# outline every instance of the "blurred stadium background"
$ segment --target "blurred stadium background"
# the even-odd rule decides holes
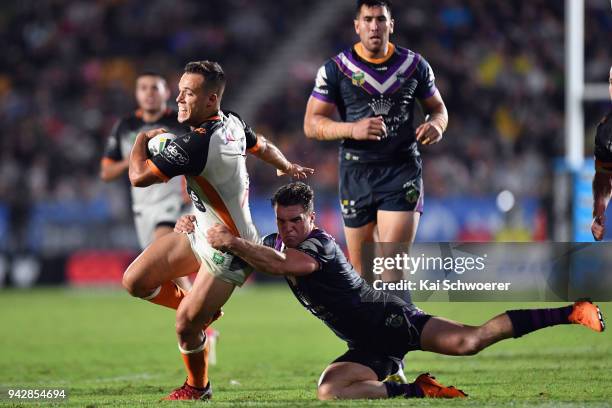
[[[138,249],[132,222],[127,182],[104,184],[97,175],[105,141],[115,120],[135,108],[133,90],[136,73],[153,69],[167,76],[174,94],[185,62],[207,58],[221,62],[229,78],[223,106],[239,112],[254,128],[276,142],[289,158],[316,168],[317,174],[310,181],[318,195],[318,222],[340,239],[343,235],[337,196],[337,144],[306,140],[302,131],[302,118],[317,68],[329,57],[357,41],[352,26],[354,1],[226,0],[189,1],[185,0],[105,0],[91,1],[26,0],[1,4],[0,25],[4,56],[0,61],[0,284],[25,287],[35,284],[103,282],[117,280]],[[423,149],[426,204],[418,235],[419,241],[589,241],[591,161],[572,171],[565,163],[566,34],[567,3],[583,1],[511,0],[500,2],[476,0],[395,1],[396,31],[391,41],[423,54],[431,63],[450,114],[450,126],[441,144]],[[612,12],[608,1],[584,0],[584,81],[595,84],[606,83],[611,61]],[[262,234],[274,230],[268,198],[282,182],[271,169],[250,159],[251,209]],[[595,125],[610,105],[605,88],[597,87],[584,102],[584,131],[573,136],[584,142],[584,157],[591,157]],[[512,197],[515,203],[509,211],[502,210]]]

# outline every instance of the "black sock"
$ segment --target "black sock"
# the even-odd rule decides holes
[[[570,324],[568,318],[573,309],[573,305],[564,307],[549,309],[539,309],[511,310],[506,312],[512,323],[514,335],[514,339],[534,331],[547,327],[562,324]]]
[[[400,396],[404,396],[406,398],[423,398],[424,394],[420,387],[414,383],[406,384],[402,384],[394,382],[384,382],[387,390],[388,397],[392,398]]]

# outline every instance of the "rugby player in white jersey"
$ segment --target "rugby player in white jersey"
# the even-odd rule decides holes
[[[178,108],[178,122],[191,126],[192,131],[175,139],[159,154],[149,159],[147,155],[147,141],[166,130],[160,129],[140,133],[137,137],[129,160],[129,175],[132,186],[143,187],[166,181],[183,174],[187,181],[187,189],[197,211],[195,232],[188,235],[176,233],[165,235],[155,241],[129,266],[124,275],[123,284],[130,294],[158,304],[177,309],[176,325],[179,347],[187,372],[187,381],[165,398],[172,400],[209,399],[212,394],[207,372],[207,341],[203,331],[219,314],[220,309],[229,298],[235,287],[243,284],[253,268],[232,254],[216,250],[208,244],[205,234],[208,228],[217,223],[223,224],[237,236],[253,242],[260,240],[251,218],[248,201],[249,181],[245,163],[246,150],[277,168],[278,175],[285,174],[298,179],[306,178],[314,170],[289,162],[279,150],[262,136],[256,134],[237,114],[221,111],[220,105],[225,85],[225,76],[219,63],[207,61],[189,62],[179,83]],[[194,273],[198,274],[189,293],[184,292],[171,281],[178,277]]]

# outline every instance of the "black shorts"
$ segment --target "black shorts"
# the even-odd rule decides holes
[[[371,368],[376,374],[380,382],[388,376],[397,372],[401,361],[408,351],[421,350],[420,338],[424,326],[431,317],[412,305],[405,307],[401,316],[390,315],[376,332],[379,334],[374,338],[360,343],[356,342],[349,343],[349,350],[332,362],[354,362]]]
[[[353,228],[360,227],[376,220],[377,210],[398,211],[412,211],[423,212],[424,196],[422,177],[422,164],[421,157],[408,157],[406,162],[383,163],[379,164],[353,162],[341,160],[339,167],[339,186],[340,202],[345,226]]]

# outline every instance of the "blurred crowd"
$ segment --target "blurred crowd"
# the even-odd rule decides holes
[[[226,100],[248,80],[250,72],[267,57],[307,12],[310,3],[287,0],[208,0],[204,3],[193,0],[99,0],[95,1],[26,0],[1,4],[0,33],[5,48],[0,63],[0,124],[2,131],[0,155],[0,204],[8,208],[15,233],[27,226],[33,206],[41,203],[108,199],[111,213],[118,219],[130,218],[124,184],[104,185],[97,176],[104,143],[115,120],[134,109],[133,84],[137,72],[153,69],[166,75],[174,91],[184,63],[195,58],[220,60],[230,80]],[[545,199],[551,194],[551,160],[562,153],[564,120],[564,3],[543,0],[494,2],[477,0],[421,0],[394,3],[395,32],[391,41],[422,54],[432,66],[450,114],[450,126],[441,144],[423,149],[426,193],[431,196],[484,195],[507,189],[518,195]],[[277,97],[262,105],[252,125],[275,141],[289,155],[318,170],[313,183],[319,193],[334,198],[337,186],[336,166],[337,144],[306,140],[301,130],[304,110],[317,68],[328,58],[357,41],[351,15],[338,16],[338,23],[313,50],[305,50],[287,74],[292,79]],[[586,76],[589,81],[605,82],[610,64],[609,40],[612,29],[612,15],[606,2],[586,0]],[[251,164],[254,194],[268,195],[274,173],[261,169],[259,164]]]

